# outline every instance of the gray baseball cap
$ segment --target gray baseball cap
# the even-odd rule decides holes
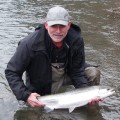
[[[56,7],[52,7],[51,10],[50,8],[47,14],[46,20],[48,24],[48,26],[51,26],[57,24],[64,25],[68,25],[68,23],[70,20],[70,16],[67,10],[64,8],[60,6],[54,6]]]

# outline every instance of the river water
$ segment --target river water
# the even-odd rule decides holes
[[[119,43],[120,37],[120,0],[59,0],[15,0],[0,0],[0,120],[120,120],[120,60],[120,41]],[[53,5],[63,5],[69,12],[72,17],[72,21],[80,26],[82,30],[82,35],[85,41],[85,45],[86,61],[91,64],[98,65],[102,73],[101,78],[101,85],[106,86],[112,87],[116,89],[116,94],[112,96],[107,98],[98,105],[88,107],[88,106],[80,108],[75,109],[72,113],[68,113],[68,110],[56,110],[50,113],[45,113],[39,109],[33,109],[25,106],[22,102],[18,102],[15,97],[12,93],[5,78],[4,71],[6,67],[7,63],[15,51],[19,40],[23,38],[33,31],[38,24],[44,21],[44,19],[49,7]]]

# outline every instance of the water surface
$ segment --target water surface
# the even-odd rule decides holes
[[[118,11],[118,15],[114,9],[119,8],[120,4],[119,0],[62,0],[60,1],[54,0],[0,0],[0,60],[0,92],[1,90],[0,97],[0,120],[60,120],[119,120],[120,116],[120,73],[120,55],[119,51],[120,47],[120,15]],[[77,108],[73,112],[69,114],[67,110],[56,110],[50,113],[46,114],[40,109],[34,109],[27,107],[23,104],[18,102],[15,97],[12,93],[5,78],[4,73],[7,63],[11,57],[14,53],[17,46],[19,40],[23,38],[33,31],[38,24],[44,21],[45,16],[50,6],[57,4],[63,5],[69,12],[72,17],[72,21],[80,26],[82,30],[82,35],[84,39],[85,43],[86,61],[91,64],[99,65],[102,74],[101,77],[101,85],[106,86],[112,87],[116,89],[116,94],[110,97],[105,99],[104,101],[99,103],[99,105],[88,107]]]

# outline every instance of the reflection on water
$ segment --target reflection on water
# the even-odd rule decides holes
[[[80,120],[78,119],[85,120],[119,120],[120,116],[120,88],[119,90],[120,84],[120,57],[119,50],[120,44],[119,40],[120,36],[120,17],[119,10],[120,4],[119,0],[98,0],[100,1],[92,0],[60,0],[62,1],[49,0],[51,1],[45,0],[0,0],[0,33],[0,92],[1,90],[0,97],[0,119],[5,120],[28,120],[32,119],[37,120],[50,120],[48,119],[57,120],[63,119],[68,120]],[[85,41],[86,60],[88,63],[100,65],[100,69],[102,73],[101,80],[101,85],[108,86],[112,87],[116,89],[116,93],[115,95],[105,99],[103,102],[99,103],[99,106],[91,107],[86,107],[75,109],[75,111],[69,114],[67,110],[56,110],[50,113],[39,112],[42,110],[36,109],[25,108],[21,105],[19,105],[13,94],[11,92],[7,82],[4,75],[4,71],[7,63],[13,54],[16,48],[18,41],[33,31],[36,26],[41,22],[43,22],[47,11],[49,7],[56,4],[62,5],[68,9],[72,17],[72,21],[77,24],[81,26],[82,31],[82,35]]]
[[[54,110],[54,111],[49,113],[45,113],[42,109],[31,109],[29,108],[22,110],[17,111],[15,115],[14,114],[14,119],[17,120],[103,120],[103,119],[100,113],[99,112],[100,109],[99,106],[95,105],[97,106],[92,107],[94,106],[89,106],[78,108],[77,108],[71,113],[69,113],[67,109],[59,110]]]

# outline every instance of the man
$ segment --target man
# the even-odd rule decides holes
[[[69,85],[71,84],[76,88],[85,87],[89,85],[98,85],[99,83],[100,76],[100,72],[97,68],[93,67],[86,67],[85,64],[84,43],[82,38],[80,34],[81,30],[80,29],[77,25],[72,24],[70,21],[70,17],[68,11],[62,7],[58,6],[55,6],[48,11],[45,23],[40,25],[35,31],[22,40],[20,42],[15,53],[9,62],[5,71],[6,77],[11,88],[13,92],[18,100],[22,100],[26,102],[32,107],[39,107],[44,106],[44,104],[37,100],[37,97],[41,95],[52,94],[57,93],[61,87],[61,86],[65,85]],[[26,83],[25,85],[22,79],[22,76],[25,71],[26,71]]]

